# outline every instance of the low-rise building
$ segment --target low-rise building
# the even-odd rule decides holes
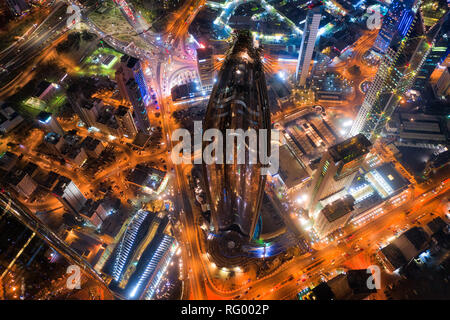
[[[399,193],[408,187],[410,183],[407,179],[400,175],[393,165],[390,163],[386,163],[372,170],[365,174],[365,178],[379,195],[383,200]]]
[[[389,244],[378,251],[377,255],[380,260],[388,271],[392,272],[397,270],[409,263],[413,259],[428,248],[429,237],[422,227],[413,227],[403,233]]]
[[[299,190],[310,180],[311,176],[311,172],[309,168],[305,166],[303,162],[295,156],[293,152],[290,150],[288,145],[284,145],[279,148],[279,170],[276,176],[278,179],[282,181],[285,186],[288,193],[293,193]]]
[[[81,145],[89,157],[94,158],[98,158],[105,148],[105,147],[101,141],[97,139],[88,136],[82,141]]]
[[[386,124],[386,131],[389,136],[397,138],[393,143],[397,146],[401,146],[422,148],[435,149],[440,149],[447,145],[448,141],[447,137],[448,131],[446,121],[441,117],[433,115],[406,113],[399,113],[393,115],[391,120]]]
[[[6,103],[2,103],[0,107],[0,133],[6,134],[13,130],[15,128],[25,120],[8,104]]]
[[[322,282],[314,288],[307,290],[305,290],[298,295],[301,300],[362,300],[366,298],[370,295],[377,292],[376,288],[370,288],[367,284],[372,274],[365,269],[361,269],[359,270],[350,270],[345,273],[342,273],[331,279],[326,282]]]
[[[319,213],[315,219],[314,228],[319,236],[322,238],[343,227],[348,223],[351,218],[351,214],[354,209],[354,202],[355,200],[350,194],[345,197],[337,200],[325,206]]]
[[[143,191],[149,193],[154,193],[158,194],[164,189],[167,184],[168,177],[166,172],[157,169],[152,167],[148,167],[140,164],[133,168],[127,178],[128,182],[142,188]]]

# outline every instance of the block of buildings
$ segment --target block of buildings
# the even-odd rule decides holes
[[[0,107],[0,133],[6,134],[13,130],[15,128],[25,120],[8,104],[6,103],[2,103]]]
[[[154,193],[158,194],[164,189],[167,184],[167,173],[152,167],[147,167],[139,163],[134,169],[133,168],[127,178],[128,182],[142,188],[144,192],[150,193]]]
[[[419,227],[413,227],[403,233],[389,244],[378,251],[377,255],[380,260],[388,271],[393,272],[399,269],[407,264],[428,248],[429,244],[429,237],[423,228]]]
[[[314,228],[321,239],[326,236],[343,227],[348,223],[351,218],[351,215],[354,209],[354,198],[350,195],[348,195],[343,198],[337,200],[325,206],[319,213],[315,219],[314,224]]]
[[[94,158],[98,158],[105,148],[105,147],[101,141],[97,139],[87,136],[81,143],[82,148],[83,148],[89,157]]]
[[[350,270],[333,278],[326,282],[322,282],[311,290],[306,290],[303,294],[298,296],[303,300],[362,300],[366,298],[370,295],[377,292],[376,288],[371,289],[366,285],[371,275],[366,269],[361,269],[359,270]]]

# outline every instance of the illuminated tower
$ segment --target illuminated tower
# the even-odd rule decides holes
[[[203,90],[210,91],[214,83],[214,71],[213,52],[213,48],[198,48],[197,51],[197,63],[198,71],[200,78],[201,85]]]
[[[218,129],[225,135],[227,129],[243,130],[254,129],[259,139],[261,138],[259,129],[268,129],[267,139],[262,141],[270,149],[270,115],[265,77],[260,56],[260,49],[254,47],[252,35],[247,31],[240,31],[236,36],[234,44],[230,49],[218,76],[218,80],[212,91],[203,125],[203,130]],[[235,231],[240,234],[247,240],[253,237],[259,214],[266,178],[261,173],[262,166],[260,163],[252,164],[245,160],[245,164],[238,164],[237,155],[241,144],[234,144],[234,157],[231,164],[212,164],[208,165],[203,162],[203,168],[207,189],[207,193],[211,208],[211,221],[214,233],[219,233],[227,231]],[[249,147],[250,143],[243,143],[248,161]],[[226,152],[224,142],[223,151],[229,161],[229,156]]]
[[[449,39],[450,35],[450,20],[448,14],[446,19],[438,35],[432,48],[425,61],[421,67],[414,85],[413,89],[421,91],[424,90],[429,82],[431,75],[435,69],[440,67],[442,68],[444,67],[439,65],[442,64],[450,53],[450,43]]]
[[[145,133],[150,133],[151,127],[146,108],[150,100],[150,95],[143,72],[141,62],[136,58],[125,55],[121,58],[121,62],[116,72],[116,81],[123,98],[129,100],[133,107],[134,120],[138,130]]]
[[[364,135],[359,134],[342,142],[330,147],[322,157],[318,167],[312,179],[307,198],[307,206],[310,211],[310,214],[314,214],[320,207],[319,202],[328,198],[327,203],[330,203],[337,199],[330,198],[338,193],[340,198],[342,192],[347,190],[350,186],[371,146],[370,141]]]
[[[437,1],[428,0],[421,3],[420,7],[409,11],[405,16],[412,16],[407,19],[411,23],[400,24],[392,40],[383,57],[374,80],[366,95],[355,122],[349,133],[350,137],[362,132],[369,140],[375,140],[380,134],[404,94],[412,87],[420,69],[434,44],[434,40],[442,25],[447,11],[445,0]]]
[[[304,86],[308,75],[312,56],[318,32],[320,22],[321,18],[321,3],[312,3],[308,5],[308,13],[306,18],[304,30],[298,58],[297,66],[296,71],[296,79],[300,86]]]
[[[386,14],[383,19],[382,25],[372,48],[373,51],[380,55],[384,55],[390,44],[394,36],[397,31],[397,29],[401,29],[410,24],[412,20],[411,10],[414,0],[395,0],[390,5]]]

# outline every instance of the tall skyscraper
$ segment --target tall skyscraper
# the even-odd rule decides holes
[[[408,18],[405,23],[400,23],[383,57],[374,80],[366,95],[355,122],[349,134],[351,136],[362,133],[371,140],[377,139],[385,125],[397,106],[403,94],[407,92],[413,85],[419,71],[434,44],[434,40],[442,25],[444,16],[448,10],[445,0],[436,1],[431,4],[431,0],[427,0],[421,3],[419,8],[408,11],[407,15],[411,15],[412,19]],[[434,10],[429,10],[429,4],[433,6],[438,5]]]
[[[219,129],[224,135],[227,129],[241,129],[245,131],[250,128],[254,129],[260,139],[259,129],[269,129],[265,143],[270,149],[270,115],[265,77],[260,55],[260,49],[253,47],[253,38],[249,31],[240,31],[237,35],[233,45],[230,49],[218,76],[218,80],[212,91],[203,125],[205,131],[212,128]],[[238,164],[237,158],[238,148],[235,142],[232,164],[212,164],[208,165],[203,162],[203,168],[208,198],[211,208],[211,222],[214,234],[229,231],[235,231],[248,240],[253,237],[258,219],[266,178],[261,174],[262,164],[250,164],[247,160],[245,164]],[[222,150],[228,161],[229,155],[226,151],[224,142]],[[249,147],[246,143],[245,149],[246,157],[248,161]]]
[[[306,18],[304,30],[298,58],[297,66],[296,71],[296,80],[300,86],[304,86],[306,82],[308,76],[311,60],[317,37],[321,17],[322,7],[321,9],[322,2],[313,2],[308,5],[308,13]]]
[[[150,100],[150,95],[143,72],[141,62],[136,58],[125,55],[121,58],[121,62],[116,72],[116,81],[123,98],[129,100],[133,107],[134,120],[139,131],[146,133],[150,132],[151,127],[147,111],[147,106]]]
[[[434,88],[435,93],[438,98],[444,98],[450,94],[450,67],[447,67],[439,78]]]
[[[423,90],[429,82],[431,75],[435,69],[439,67],[439,64],[442,64],[450,53],[450,20],[448,14],[446,20],[444,23],[429,54],[421,67],[414,85],[413,89],[418,90]]]
[[[114,115],[117,122],[124,136],[125,136],[131,139],[135,137],[137,133],[137,128],[133,120],[133,118],[131,112],[127,107],[123,106],[119,106],[116,110]]]
[[[79,212],[83,207],[86,204],[87,200],[83,194],[75,184],[75,183],[68,178],[61,176],[58,183],[52,191],[53,193],[64,206],[70,211],[75,214],[79,214]]]
[[[209,47],[207,48],[201,48],[197,49],[197,63],[198,71],[200,78],[201,85],[203,90],[207,91],[211,90],[214,84],[214,76],[213,53],[213,49]]]
[[[390,5],[386,14],[383,19],[382,25],[372,48],[373,51],[381,56],[385,54],[391,42],[393,37],[398,29],[401,29],[410,24],[412,20],[411,10],[413,5],[416,0],[395,0]]]
[[[313,216],[320,207],[318,207],[319,201],[323,200],[335,194],[345,191],[351,184],[365,157],[369,152],[371,144],[369,140],[363,135],[359,134],[329,148],[322,158],[314,174],[308,191],[307,200],[307,206]],[[330,199],[330,203],[335,199]]]

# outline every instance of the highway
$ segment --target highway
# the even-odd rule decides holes
[[[111,294],[109,290],[104,283],[103,279],[100,276],[91,266],[88,262],[63,241],[51,230],[31,213],[28,209],[17,203],[6,193],[0,193],[0,204],[4,211],[8,211],[22,223],[35,233],[51,247],[62,256],[71,264],[74,264],[79,266],[87,276],[95,280],[99,284],[103,284],[104,291]]]

